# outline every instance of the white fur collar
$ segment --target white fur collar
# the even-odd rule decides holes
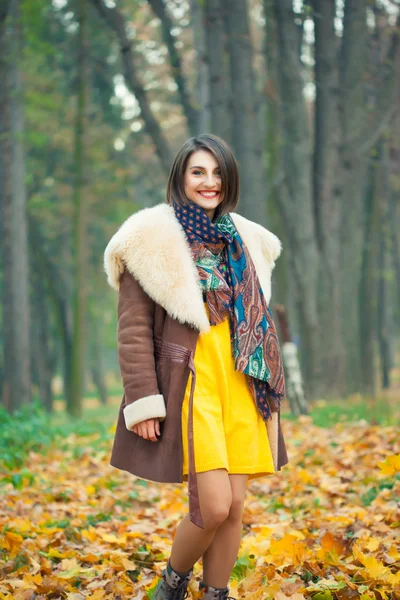
[[[125,266],[138,281],[147,294],[157,303],[162,306],[171,317],[182,323],[187,323],[202,332],[208,331],[210,326],[203,302],[202,293],[196,267],[184,231],[176,217],[172,206],[163,203],[150,208],[145,208],[130,216],[111,239],[104,253],[104,266],[110,286],[119,291],[119,280]],[[282,250],[280,240],[268,230],[236,213],[230,213],[236,226],[253,260],[267,303],[271,295],[271,273],[276,260]]]

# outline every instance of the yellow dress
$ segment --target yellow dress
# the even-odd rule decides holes
[[[275,471],[266,427],[248,387],[246,375],[234,370],[234,361],[232,356],[228,316],[222,323],[211,327],[210,331],[199,335],[194,360],[196,371],[196,384],[193,401],[193,414],[194,448],[196,472],[201,472],[224,467],[231,474],[249,474],[249,479],[269,474]],[[188,437],[187,433],[189,397],[190,393],[191,376],[189,376],[182,408],[183,478],[187,482],[188,468]],[[208,306],[204,305],[208,314]]]

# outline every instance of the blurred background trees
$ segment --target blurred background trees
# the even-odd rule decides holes
[[[0,0],[0,94],[1,334],[0,385],[3,406],[12,411],[36,397],[51,412],[57,380],[62,382],[63,397],[70,415],[80,416],[84,391],[94,386],[101,403],[107,403],[107,386],[119,381],[116,354],[116,296],[107,286],[101,262],[105,245],[124,219],[136,210],[164,201],[166,179],[176,150],[188,138],[204,131],[218,134],[231,144],[240,165],[241,197],[238,212],[266,226],[281,238],[284,250],[274,272],[272,306],[280,304],[281,339],[297,345],[307,400],[345,398],[356,393],[372,396],[383,388],[394,389],[393,375],[400,328],[400,223],[399,9],[391,0],[128,0]]]

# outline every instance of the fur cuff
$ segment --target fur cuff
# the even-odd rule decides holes
[[[160,420],[164,420],[166,416],[166,410],[163,395],[158,394],[141,398],[127,405],[123,410],[126,426],[128,430],[132,430],[136,424],[151,418],[156,418],[157,416]]]

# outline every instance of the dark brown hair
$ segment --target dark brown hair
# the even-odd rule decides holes
[[[182,205],[187,205],[189,202],[184,190],[184,179],[189,157],[198,150],[204,150],[208,151],[215,157],[221,171],[221,191],[224,195],[222,202],[216,209],[214,219],[235,209],[239,200],[239,175],[238,166],[232,151],[227,143],[217,136],[210,134],[201,134],[187,140],[178,151],[170,171],[166,193],[166,201],[169,205],[175,202]]]

